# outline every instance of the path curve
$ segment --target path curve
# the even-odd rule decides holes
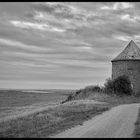
[[[95,116],[95,117],[88,121],[84,122],[82,126],[77,126],[51,137],[58,138],[98,138],[129,138],[133,137],[134,125],[135,121],[136,122],[138,114],[138,110],[140,106],[140,104],[126,104],[124,105],[120,105],[116,107],[113,107],[111,110],[107,111],[100,115]]]

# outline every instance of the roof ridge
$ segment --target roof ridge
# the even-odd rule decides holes
[[[112,61],[123,60],[140,60],[140,49],[137,45],[133,40],[131,40],[121,53],[115,57]]]

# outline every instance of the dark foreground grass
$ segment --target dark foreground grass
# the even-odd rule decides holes
[[[135,127],[134,134],[133,134],[135,138],[140,138],[140,109],[139,107],[139,111],[136,123],[135,122]]]
[[[105,105],[85,104],[76,104],[72,105],[67,103],[66,104],[60,105],[56,107],[48,109],[44,111],[35,113],[34,114],[15,119],[0,123],[0,137],[3,138],[3,137],[8,138],[14,138],[23,137],[21,138],[34,137],[38,138],[41,137],[48,137],[52,135],[56,134],[74,126],[79,125],[80,125],[85,121],[90,119],[96,115],[101,113],[109,109],[109,106]]]

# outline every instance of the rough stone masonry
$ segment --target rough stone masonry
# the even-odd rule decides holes
[[[112,63],[112,79],[114,79],[118,77],[119,76],[124,75],[128,76],[131,82],[133,89],[135,93],[136,94],[140,94],[140,49],[135,43],[133,40],[131,40],[124,50],[116,57],[111,61]]]

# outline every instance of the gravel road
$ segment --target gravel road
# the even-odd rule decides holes
[[[59,138],[129,138],[133,137],[134,125],[134,124],[136,121],[138,114],[138,110],[140,106],[140,104],[126,104],[124,105],[120,105],[115,107],[108,111],[107,111],[100,115],[95,116],[95,117],[88,121],[84,122],[82,126],[77,126],[67,130],[52,137]]]

